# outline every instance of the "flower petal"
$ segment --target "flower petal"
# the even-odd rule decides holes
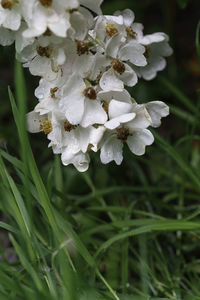
[[[123,145],[121,141],[115,138],[117,137],[114,136],[110,136],[104,143],[101,148],[100,158],[102,163],[105,164],[106,164],[114,160],[115,161],[117,165],[120,165],[123,159],[122,151],[123,147]]]
[[[94,100],[85,99],[85,101],[84,112],[83,117],[80,123],[82,127],[87,127],[94,124],[104,124],[107,120],[107,115],[105,111],[101,105],[98,101]]]
[[[129,61],[133,64],[137,66],[145,66],[147,63],[145,56],[143,54],[145,53],[145,49],[144,46],[143,46],[136,41],[135,40],[131,40],[121,48],[118,54],[119,58],[124,61]]]
[[[166,116],[169,115],[169,108],[164,102],[160,101],[153,101],[151,102],[150,102],[145,105],[148,112],[150,116],[152,121],[152,125],[151,126],[155,127],[159,127],[161,124],[161,118]]]
[[[114,71],[111,67],[108,71],[104,72],[101,78],[100,83],[100,87],[105,91],[122,90],[124,89],[124,85],[122,81],[116,76]]]
[[[32,111],[26,114],[28,115],[26,115],[27,121],[27,130],[31,133],[36,133],[41,131],[40,124],[41,126],[41,120],[44,120],[45,118],[45,116],[40,116],[40,114],[35,112],[36,111]]]
[[[128,145],[132,153],[133,153],[140,156],[141,154],[142,156],[145,152],[145,148],[147,145],[151,145],[154,141],[154,138],[152,134],[149,130],[146,129],[142,130],[134,131],[132,135],[128,137],[127,142]]]
[[[120,126],[121,124],[129,122],[134,119],[134,117],[137,115],[134,113],[128,113],[112,119],[110,121],[106,122],[104,126],[109,129],[112,130]]]
[[[133,105],[129,103],[113,100],[111,100],[109,104],[108,115],[109,113],[109,119],[112,119],[120,116],[124,114],[130,113],[133,108]]]
[[[59,104],[60,108],[63,112],[65,115],[67,119],[71,124],[76,125],[80,123],[82,119],[84,111],[84,101],[85,97],[83,93],[85,86],[84,82],[81,78],[81,77],[75,74],[71,76],[69,80],[67,82],[64,89],[64,95],[62,99],[60,100]]]
[[[65,165],[73,164],[75,167],[79,172],[83,172],[87,171],[87,170],[89,166],[90,159],[88,154],[85,154],[81,152],[81,151],[75,154],[72,153],[68,147],[66,147],[61,156],[62,163]]]

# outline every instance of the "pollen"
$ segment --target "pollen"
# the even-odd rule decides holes
[[[133,27],[126,27],[126,31],[129,36],[134,39],[136,38],[137,34],[132,28]]]
[[[45,47],[39,46],[38,45],[37,52],[41,57],[45,57],[50,58],[52,51],[52,50],[49,46]]]
[[[16,3],[16,1],[14,0],[3,0],[1,1],[1,5],[4,9],[8,9],[11,10]]]
[[[52,124],[50,120],[42,120],[42,123],[40,125],[40,130],[42,131],[47,135],[52,132]]]
[[[42,5],[47,8],[51,7],[53,0],[39,0]]]
[[[55,100],[56,96],[55,93],[57,92],[59,88],[57,87],[53,87],[55,88],[51,88],[50,91],[51,98],[54,98]]]
[[[77,126],[76,125],[72,125],[67,119],[64,123],[64,129],[66,132],[70,132],[72,130],[76,129]]]
[[[105,27],[106,34],[110,37],[112,37],[118,34],[119,32],[116,26],[117,25],[111,24],[107,24],[106,29]]]
[[[123,62],[121,60],[117,59],[113,59],[111,64],[114,70],[121,75],[125,72],[125,66]]]
[[[77,41],[77,54],[80,56],[84,54],[88,54],[89,52],[89,46],[87,42],[81,41]]]
[[[91,87],[86,88],[83,92],[83,93],[85,96],[86,97],[90,99],[90,100],[94,100],[98,97],[97,96],[95,89]]]
[[[122,142],[126,142],[126,141],[128,137],[129,136],[131,135],[128,128],[122,127],[116,129],[117,135],[117,139],[121,140]]]

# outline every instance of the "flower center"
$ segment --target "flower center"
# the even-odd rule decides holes
[[[4,9],[8,9],[11,10],[13,6],[18,2],[14,0],[3,0],[1,1],[1,5]]]
[[[72,125],[67,119],[64,123],[64,129],[66,132],[70,132],[72,130],[76,129],[77,126],[76,125]]]
[[[131,27],[126,27],[126,31],[129,36],[134,39],[136,38],[137,34]]]
[[[81,41],[77,41],[77,54],[80,56],[84,54],[88,54],[89,52],[89,46],[87,42]]]
[[[121,140],[122,142],[126,142],[126,141],[128,137],[129,136],[131,135],[128,128],[122,127],[116,129],[117,135],[117,139]]]
[[[59,88],[57,87],[53,87],[55,88],[51,88],[50,91],[51,98],[54,98],[55,100],[56,96],[55,93],[57,92]]]
[[[123,62],[121,60],[117,59],[113,59],[111,64],[114,70],[121,75],[125,72],[125,66]]]
[[[83,93],[85,96],[86,97],[90,99],[91,100],[95,100],[97,97],[96,91],[93,89],[95,88],[90,87],[86,88],[83,92]]]
[[[47,8],[51,7],[52,3],[53,0],[39,0],[42,5]]]
[[[109,37],[112,37],[118,34],[119,32],[116,26],[117,25],[111,24],[107,24],[106,29],[105,27],[106,33]]]
[[[52,130],[52,124],[50,120],[42,120],[42,122],[41,120],[42,124],[40,124],[40,130],[44,132],[46,135],[50,133]]]
[[[52,51],[52,50],[49,46],[45,47],[40,46],[37,48],[37,52],[41,57],[45,57],[50,58]]]
[[[51,30],[48,28],[47,28],[45,32],[42,34],[45,36],[51,36],[52,34]]]

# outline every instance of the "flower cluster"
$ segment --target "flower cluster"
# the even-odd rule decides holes
[[[144,155],[145,147],[152,144],[154,140],[153,136],[148,127],[159,127],[162,118],[169,114],[168,106],[160,101],[154,101],[144,104],[137,104],[125,88],[135,86],[141,77],[146,80],[151,80],[156,76],[157,72],[163,70],[167,64],[165,58],[173,53],[168,43],[168,36],[161,32],[144,36],[142,24],[134,22],[135,16],[131,10],[117,11],[113,16],[101,14],[100,6],[103,0],[0,0],[0,44],[9,45],[15,42],[17,57],[23,64],[23,66],[29,68],[31,74],[41,77],[39,85],[35,91],[38,102],[34,110],[27,115],[27,125],[30,132],[44,131],[55,154],[61,154],[61,158],[64,165],[72,164],[81,172],[88,170],[90,159],[89,155],[90,151],[96,152],[100,149],[100,157],[103,164],[113,161],[120,165],[123,159],[123,147],[125,143],[135,155]]]

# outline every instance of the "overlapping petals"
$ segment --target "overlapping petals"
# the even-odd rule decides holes
[[[134,155],[143,155],[147,146],[151,145],[155,139],[148,127],[160,127],[162,117],[166,117],[170,113],[167,105],[161,101],[154,101],[143,104],[137,104],[126,89],[126,85],[131,87],[136,85],[140,77],[151,81],[166,65],[166,57],[172,54],[172,50],[168,43],[169,39],[167,35],[161,32],[147,35],[143,35],[143,25],[135,22],[135,14],[130,10],[118,11],[112,16],[102,15],[101,5],[104,0],[0,0],[0,44],[4,46],[10,45],[15,42],[16,56],[30,72],[32,75],[40,77],[39,85],[34,92],[38,102],[33,111],[27,114],[27,129],[32,133],[43,132],[49,141],[49,145],[55,154],[61,154],[62,164],[67,165],[72,164],[78,171],[83,172],[88,169],[90,161],[90,151],[96,152],[100,149],[100,159],[104,165],[112,161],[119,165],[123,159],[123,149],[126,144]]]

